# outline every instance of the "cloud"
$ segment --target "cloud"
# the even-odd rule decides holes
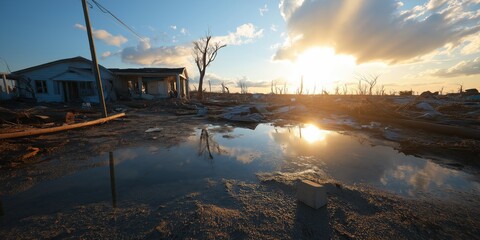
[[[334,47],[337,53],[356,56],[358,62],[383,61],[389,63],[403,62],[429,53],[448,44],[459,45],[465,37],[480,33],[480,13],[477,4],[470,1],[444,0],[431,0],[424,4],[405,10],[401,10],[397,0],[338,0],[334,1],[324,0],[281,0],[279,7],[282,15],[287,23],[288,39],[282,48],[277,51],[274,60],[294,60],[297,55],[310,48],[319,46]]]
[[[184,45],[174,46],[170,46],[152,47],[150,43],[150,39],[146,39],[140,42],[136,47],[125,47],[121,53],[122,62],[139,65],[154,66],[180,67],[189,65],[189,59],[191,56],[191,47]]]
[[[249,23],[240,26],[236,28],[236,32],[227,34],[228,35],[222,36],[217,36],[213,38],[212,39],[216,42],[221,42],[222,44],[233,45],[241,45],[253,42],[254,39],[261,38],[263,35],[263,29],[257,30],[257,29],[253,24]]]
[[[461,53],[465,55],[473,54],[479,52],[480,50],[480,35],[477,35],[473,36],[468,37],[470,38],[465,39],[465,46],[461,49]]]
[[[177,28],[177,26],[173,25],[171,25],[170,28],[174,30],[178,29]]]
[[[259,12],[261,16],[264,16],[264,13],[269,11],[268,7],[266,3],[263,8],[259,8]]]
[[[480,74],[480,57],[478,57],[474,59],[469,61],[462,61],[454,66],[450,68],[437,70],[432,73],[433,76],[442,77],[448,77],[467,76],[479,74]]]
[[[276,32],[278,31],[278,29],[276,25],[274,24],[272,24],[270,28],[271,31]]]
[[[248,87],[257,88],[255,87],[261,88],[270,87],[271,83],[272,82],[262,81],[253,81],[248,78],[249,77],[244,76],[232,78],[225,77],[212,73],[207,72],[204,78],[204,87],[209,81],[213,88],[213,86],[220,86],[223,82],[226,86],[231,87],[240,87],[240,83],[246,83],[246,86]],[[193,80],[192,78],[192,83],[198,83],[199,80],[197,75]]]
[[[120,47],[120,46],[128,41],[129,40],[122,35],[113,35],[105,30],[99,29],[101,30],[93,30],[92,33],[94,37],[95,38],[100,40],[109,45]],[[86,27],[78,23],[74,26],[78,29],[80,29],[86,31]]]
[[[132,64],[150,66],[157,66],[176,67],[185,66],[189,69],[193,64],[191,55],[192,51],[192,46],[189,44],[182,44],[174,46],[165,46],[155,47],[151,45],[151,40],[149,38],[139,42],[137,46],[131,46],[123,49],[120,54],[123,62]],[[212,41],[218,41],[223,44],[234,45],[239,45],[252,42],[253,40],[262,37],[263,29],[257,30],[253,24],[245,24],[237,27],[236,32],[223,36],[216,36],[212,37]],[[183,32],[187,33],[186,28]],[[175,37],[172,41],[176,42]]]
[[[184,34],[182,35],[187,35],[188,34],[188,30],[185,28],[181,28],[180,33]]]
[[[110,51],[105,51],[107,52],[103,52],[101,56],[103,59],[110,57],[112,54]]]
[[[262,81],[252,81],[247,78],[249,77],[243,76],[240,78],[236,80],[238,81],[235,81],[236,85],[236,87],[241,87],[241,84],[245,84],[245,86],[250,87],[257,88],[261,88],[270,87],[271,83],[272,82]]]

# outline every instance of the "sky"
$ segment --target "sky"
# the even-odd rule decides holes
[[[379,76],[374,91],[389,94],[410,90],[420,93],[427,90],[447,93],[470,88],[480,89],[480,0],[249,0],[245,1],[191,0],[145,0],[137,1],[115,0],[96,0],[105,10],[89,0],[89,13],[95,39],[96,51],[99,64],[109,68],[186,67],[192,82],[191,89],[196,89],[199,74],[192,57],[192,42],[210,34],[214,40],[228,46],[220,50],[217,57],[207,70],[204,85],[207,91],[220,91],[220,84],[224,83],[233,92],[237,91],[240,83],[246,84],[249,92],[278,92],[284,88],[291,93],[299,92],[301,78],[304,84],[303,93],[357,93],[359,79],[369,79]],[[0,39],[0,72],[8,72],[8,66],[13,71],[65,58],[80,56],[91,59],[81,0],[2,0],[0,4],[3,18],[0,25],[3,30]],[[105,8],[126,24],[127,28],[106,12]]]

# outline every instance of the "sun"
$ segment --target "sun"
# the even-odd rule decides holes
[[[349,77],[353,75],[353,71],[355,67],[355,57],[344,55],[337,55],[333,48],[318,47],[316,48],[312,48],[307,50],[298,56],[294,64],[295,71],[293,82],[297,84],[299,89],[302,76],[303,78],[303,87],[304,85],[303,93],[317,94],[322,92],[322,90],[331,91],[342,81],[346,81]]]

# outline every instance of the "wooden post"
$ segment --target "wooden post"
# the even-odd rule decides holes
[[[8,95],[9,94],[9,90],[7,84],[6,78],[6,74],[2,74],[3,81],[5,89],[5,91]]]
[[[105,101],[103,92],[103,88],[101,80],[100,73],[96,56],[95,47],[93,38],[92,33],[88,11],[86,0],[82,0],[84,15],[87,31],[92,59],[93,65],[94,74],[96,79],[99,98],[102,109],[102,115],[104,118],[107,117],[107,113]]]
[[[115,174],[114,163],[114,159],[113,152],[109,152],[109,157],[110,175],[111,188],[112,200],[112,204],[113,208],[116,208],[117,204],[116,193]]]

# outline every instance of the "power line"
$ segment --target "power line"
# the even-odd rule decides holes
[[[126,28],[133,34],[142,41],[144,41],[144,38],[142,37],[137,33],[130,27],[124,22],[119,18],[116,16],[110,11],[95,0],[91,0],[99,9],[102,12],[110,15],[118,22]]]
[[[9,73],[11,73],[12,72],[8,63],[4,58],[0,57],[1,61],[2,59],[5,64]]]

